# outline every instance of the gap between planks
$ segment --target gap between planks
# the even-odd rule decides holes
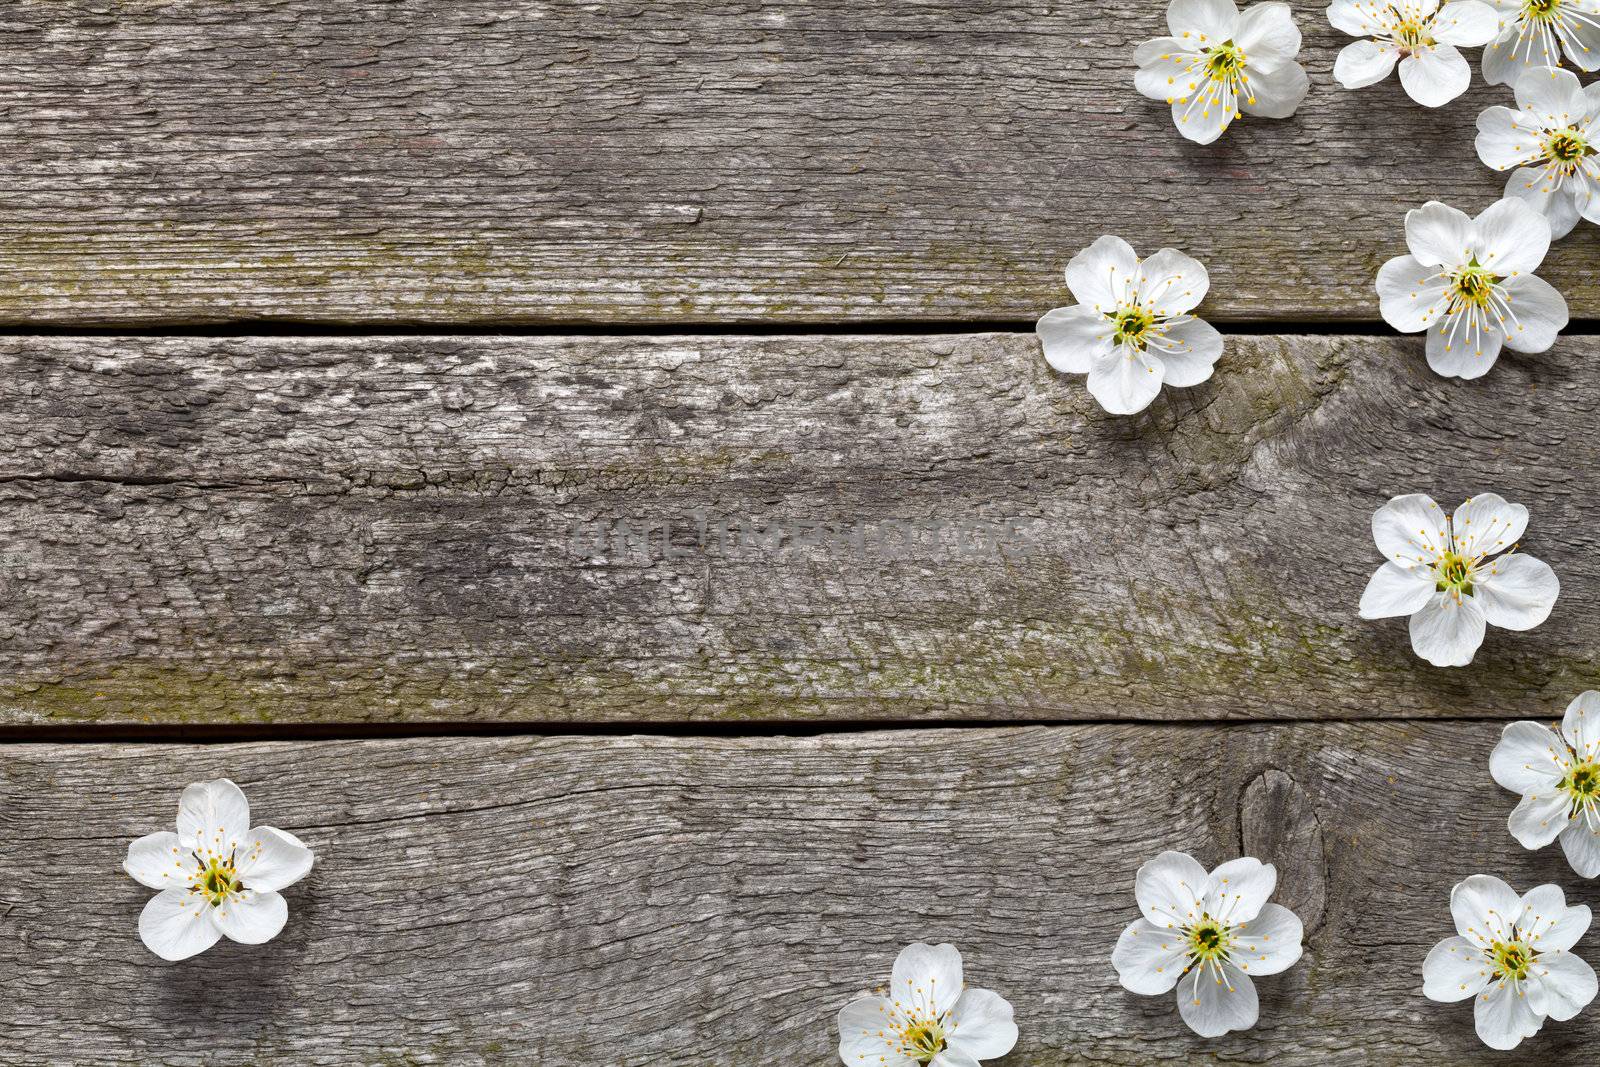
[[[1245,719],[1169,720],[1155,716],[1135,718],[985,719],[870,720],[738,722],[694,721],[581,722],[457,722],[218,724],[135,726],[126,724],[47,726],[12,725],[0,727],[0,745],[141,743],[148,744],[228,744],[283,741],[352,741],[465,737],[701,737],[721,739],[800,738],[895,732],[1004,730],[1036,727],[1071,728],[1094,726],[1202,730],[1281,726],[1458,723],[1509,723],[1503,715],[1470,713],[1440,717],[1344,716],[1322,719],[1275,716]]]
[[[377,327],[359,324],[339,325],[296,320],[253,320],[230,324],[171,325],[147,327],[0,327],[0,338],[211,338],[466,337],[549,338],[572,337],[742,337],[765,338],[823,336],[936,336],[1034,333],[1035,320],[999,319],[994,320],[892,320],[754,324],[673,321],[650,324],[619,323],[465,324],[442,322],[395,323]],[[1201,315],[1228,335],[1261,336],[1413,337],[1421,344],[1421,335],[1400,335],[1381,321],[1284,322],[1211,318]],[[1560,333],[1562,337],[1600,335],[1600,318],[1578,318]]]

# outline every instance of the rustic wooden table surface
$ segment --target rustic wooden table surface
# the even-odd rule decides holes
[[[1540,271],[1569,297],[1576,325],[1550,354],[1506,357],[1483,382],[1444,381],[1377,319],[1374,271],[1403,248],[1403,212],[1433,197],[1479,211],[1502,186],[1471,149],[1475,114],[1507,93],[1481,87],[1440,113],[1412,106],[1395,82],[1353,94],[1337,88],[1324,5],[1295,2],[1314,91],[1293,121],[1247,121],[1215,146],[1192,146],[1132,86],[1131,48],[1162,30],[1164,4],[923,0],[914,3],[498,0],[14,0],[0,8],[0,650],[0,1065],[824,1065],[835,1062],[833,1016],[915,939],[958,943],[972,980],[1013,1000],[1022,1039],[998,1067],[1167,1064],[1539,1064],[1591,1062],[1600,1011],[1554,1025],[1509,1056],[1479,1045],[1466,1008],[1421,997],[1421,958],[1449,930],[1448,888],[1479,870],[1600,904],[1555,852],[1523,852],[1486,763],[1504,720],[1552,716],[1600,677],[1599,229],[1583,226]],[[1259,1028],[1206,1043],[1183,1027],[1170,1000],[1123,993],[1109,962],[1140,861],[1173,846],[1211,863],[1245,852],[1274,862],[1309,935],[1303,963],[1263,983]],[[1392,493],[1422,490],[1446,503],[1491,488],[1533,509],[1528,547],[1564,580],[1554,616],[1533,633],[1492,632],[1472,668],[1437,671],[1412,656],[1402,622],[1360,623],[1354,606],[1376,560],[1367,518]],[[1203,313],[1231,334],[1215,379],[1115,419],[1043,363],[1030,324],[1067,296],[1060,268],[1106,232],[1198,255],[1215,280]],[[183,784],[224,774],[318,853],[279,939],[164,965],[137,940],[144,891],[118,868],[128,840],[169,824]],[[1009,531],[1001,544],[951,544],[961,523]],[[701,534],[706,519],[749,524],[734,541]]]

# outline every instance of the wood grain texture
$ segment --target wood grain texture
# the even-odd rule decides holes
[[[1135,718],[1522,716],[1547,713],[1600,680],[1600,522],[1590,473],[1600,464],[1594,338],[1567,338],[1549,356],[1508,358],[1476,385],[1434,377],[1412,339],[1234,337],[1212,382],[1163,396],[1140,418],[1105,417],[1077,381],[1050,373],[1031,335],[950,337],[11,339],[0,346],[1,639],[10,657],[0,687],[6,723]],[[1551,564],[1565,585],[1551,620],[1528,634],[1493,630],[1472,668],[1439,671],[1412,656],[1403,620],[1359,622],[1355,606],[1377,559],[1369,515],[1393,493],[1427,491],[1447,506],[1492,489],[1532,508],[1526,550]],[[928,523],[980,522],[991,543]],[[622,521],[635,541],[591,539]]]
[[[1103,233],[1120,233],[1145,252],[1173,244],[1206,260],[1216,282],[1205,312],[1226,319],[1376,321],[1375,270],[1402,249],[1403,212],[1438,197],[1475,213],[1498,198],[1505,182],[1478,162],[1472,143],[1477,113],[1511,94],[1482,86],[1439,112],[1412,105],[1396,82],[1348,93],[1330,77],[1336,52],[1351,40],[1328,27],[1321,2],[1294,4],[1315,88],[1294,120],[1249,120],[1212,147],[1180,139],[1164,106],[1134,92],[1132,49],[1164,31],[1165,4],[948,0],[865,6],[855,2],[468,0],[446,3],[167,0],[15,0],[0,13],[9,58],[0,76],[0,323],[143,324],[279,319],[350,323],[632,323],[1030,320],[1067,300],[1060,273],[1069,256]],[[1600,231],[1588,226],[1556,248],[1543,274],[1567,294],[1576,316],[1600,316]]]
[[[1600,1012],[1555,1025],[1510,1056],[1477,1045],[1469,1005],[1435,1005],[1421,997],[1420,965],[1431,944],[1451,933],[1447,891],[1468,873],[1493,872],[1523,890],[1550,880],[1592,905],[1595,891],[1571,876],[1557,850],[1525,853],[1503,824],[1514,800],[1487,777],[1494,723],[1193,727],[1119,726],[893,731],[789,739],[511,738],[186,746],[7,746],[0,755],[1,1062],[20,1064],[490,1065],[556,1067],[821,1067],[834,1062],[833,1014],[861,991],[886,982],[895,952],[910,940],[953,941],[965,952],[968,979],[1013,1001],[1023,1037],[995,1067],[1240,1063],[1322,1067],[1581,1063],[1600,1035]],[[1120,990],[1108,958],[1120,929],[1135,917],[1133,871],[1163,848],[1182,848],[1210,865],[1241,853],[1241,841],[1285,872],[1277,900],[1305,914],[1311,931],[1301,963],[1259,983],[1263,1016],[1258,1030],[1205,1043],[1183,1028],[1171,997],[1138,997]],[[266,947],[222,945],[182,965],[164,965],[139,944],[135,920],[149,893],[119,870],[127,840],[170,825],[182,784],[226,773],[245,786],[256,816],[294,831],[318,853],[313,874],[289,891],[290,925]],[[1321,826],[1317,840],[1293,835],[1265,849],[1248,828],[1265,776],[1291,822]],[[1600,935],[1591,931],[1576,952],[1597,961]],[[1308,877],[1326,886],[1326,906],[1307,894]]]

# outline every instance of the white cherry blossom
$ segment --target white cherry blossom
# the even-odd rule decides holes
[[[1460,0],[1442,3],[1438,0],[1333,0],[1326,13],[1334,28],[1363,39],[1344,48],[1335,62],[1334,77],[1347,89],[1362,88],[1386,80],[1398,64],[1401,83],[1413,100],[1427,107],[1440,107],[1468,91],[1472,69],[1458,48],[1484,46],[1500,32],[1499,17],[1493,8],[1480,0]]]
[[[1583,878],[1600,877],[1600,692],[1590,690],[1581,694],[1569,704],[1558,733],[1539,723],[1525,720],[1508,725],[1490,758],[1491,775],[1499,785],[1523,796],[1507,821],[1513,838],[1528,849],[1540,849],[1558,839],[1572,869]]]
[[[1483,75],[1488,84],[1515,84],[1528,67],[1561,67],[1563,55],[1581,70],[1591,71],[1600,69],[1600,0],[1490,0],[1500,14],[1501,26],[1499,36],[1488,45],[1483,55]]]
[[[1597,984],[1594,969],[1570,951],[1591,924],[1591,911],[1586,905],[1568,906],[1559,886],[1542,884],[1521,897],[1502,879],[1476,874],[1454,886],[1449,905],[1458,934],[1435,945],[1423,963],[1424,993],[1431,1000],[1449,1003],[1473,998],[1476,1033],[1488,1047],[1507,1051],[1538,1032],[1547,1018],[1563,1022],[1573,1018],[1596,996]]]
[[[313,853],[292,834],[270,826],[251,827],[249,805],[242,791],[228,778],[189,785],[180,798],[176,832],[151,833],[130,843],[123,869],[141,884],[160,891],[144,908],[139,921],[140,936],[150,951],[169,961],[183,960],[209,948],[224,936],[247,945],[264,943],[278,934],[287,921],[287,904],[278,891],[301,879],[313,866]]]
[[[1107,235],[1073,258],[1066,269],[1066,283],[1079,304],[1048,311],[1036,326],[1047,362],[1060,373],[1087,374],[1087,389],[1106,411],[1116,414],[1132,414],[1147,408],[1163,386],[1193,387],[1209,378],[1223,349],[1222,335],[1191,313],[1209,291],[1207,269],[1190,257],[1168,247],[1142,262],[1127,241]]]
[[[1257,3],[1241,13],[1233,0],[1173,0],[1166,12],[1170,35],[1145,42],[1134,52],[1139,69],[1135,81],[1138,91],[1148,98],[1168,103],[1180,134],[1203,145],[1215,141],[1242,114],[1278,119],[1292,116],[1309,91],[1309,77],[1296,60],[1301,47],[1301,35],[1288,4],[1279,2]]]
[[[1560,582],[1546,563],[1514,550],[1528,527],[1528,509],[1490,492],[1470,497],[1449,518],[1431,498],[1420,493],[1395,497],[1376,511],[1371,522],[1375,543],[1387,560],[1373,575],[1360,599],[1360,617],[1370,620],[1409,615],[1409,629],[1414,653],[1436,666],[1469,665],[1485,637],[1486,624],[1514,630],[1529,630],[1546,621],[1560,592]]]
[[[1516,109],[1496,105],[1485,110],[1478,117],[1476,147],[1482,162],[1499,171],[1512,171],[1504,195],[1525,201],[1547,218],[1555,240],[1567,236],[1582,218],[1600,225],[1600,80],[1585,88],[1571,71],[1548,68],[1529,68],[1515,82]]]
[[[1260,1011],[1252,978],[1284,972],[1301,957],[1303,930],[1300,920],[1288,909],[1268,901],[1276,886],[1276,868],[1249,856],[1224,863],[1209,873],[1187,854],[1168,850],[1142,866],[1136,875],[1135,894],[1142,916],[1123,930],[1111,958],[1123,987],[1139,995],[1162,995],[1176,989],[1180,1017],[1198,1035],[1209,1038],[1255,1026]]]
[[[1558,291],[1532,273],[1542,262],[1551,244],[1550,223],[1523,200],[1503,198],[1474,219],[1440,202],[1431,202],[1406,214],[1406,235],[1411,254],[1390,260],[1380,271],[1376,282],[1383,317],[1394,329],[1408,333],[1427,331],[1426,354],[1431,369],[1445,377],[1478,378],[1490,371],[1504,346],[1518,352],[1539,353],[1552,347],[1569,320],[1567,303]]]
[[[1005,1056],[1019,1037],[1011,1005],[996,993],[964,985],[962,958],[954,945],[914,943],[903,950],[894,962],[889,996],[866,996],[847,1005],[838,1015],[840,1059],[849,1067],[973,1067],[983,1060]]]

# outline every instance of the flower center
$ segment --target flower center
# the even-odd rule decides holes
[[[1435,564],[1436,592],[1451,591],[1465,595],[1471,595],[1473,591],[1472,577],[1473,567],[1472,562],[1455,551],[1446,551],[1440,555]]]
[[[1246,63],[1246,58],[1242,50],[1231,40],[1207,49],[1205,53],[1204,68],[1211,77],[1227,82],[1240,74]]]
[[[1393,24],[1393,38],[1403,51],[1408,53],[1423,47],[1432,46],[1438,42],[1427,32],[1432,20],[1423,21],[1410,18],[1401,18]]]
[[[1563,0],[1525,0],[1524,9],[1526,15],[1532,18],[1543,21],[1554,20]]]
[[[1188,931],[1189,953],[1196,962],[1206,962],[1226,958],[1233,940],[1231,929],[1204,915],[1201,921]]]
[[[214,906],[222,904],[232,895],[240,891],[243,887],[236,871],[232,856],[213,856],[207,861],[191,886],[191,892],[198,892]]]
[[[1573,800],[1574,804],[1580,807],[1600,800],[1600,762],[1586,762],[1574,766],[1562,780],[1559,785]]]
[[[901,1040],[906,1053],[921,1064],[928,1064],[945,1046],[945,1030],[938,1020],[912,1020],[901,1032]]]
[[[1499,277],[1478,264],[1475,259],[1470,264],[1461,268],[1451,276],[1449,290],[1450,310],[1452,314],[1468,306],[1483,309],[1488,307]]]
[[[1586,156],[1593,155],[1596,151],[1574,126],[1551,133],[1546,139],[1543,146],[1546,157],[1558,166],[1566,174],[1572,174]]]
[[[1526,978],[1530,967],[1538,954],[1522,941],[1504,942],[1495,941],[1492,945],[1490,951],[1494,962],[1496,975],[1502,979],[1518,981]]]
[[[1120,309],[1113,318],[1115,330],[1114,341],[1118,344],[1130,344],[1143,349],[1150,332],[1156,322],[1156,316],[1150,311],[1136,305]]]

